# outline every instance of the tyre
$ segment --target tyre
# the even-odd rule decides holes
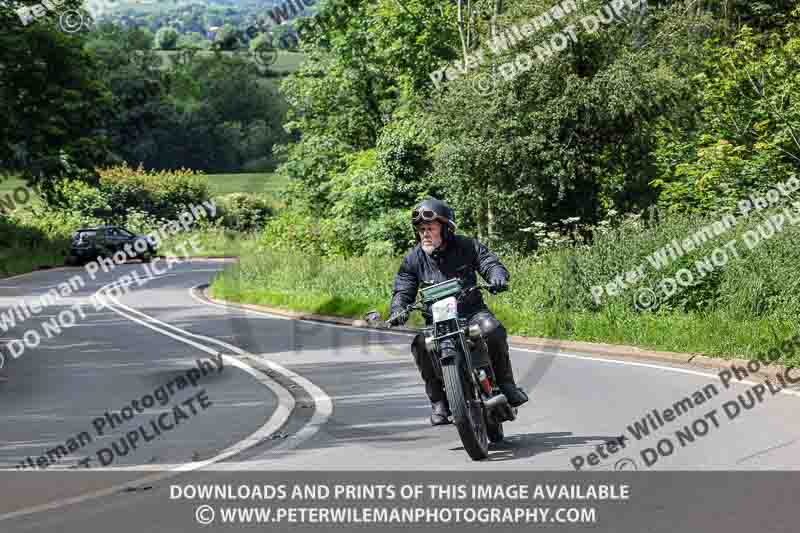
[[[472,402],[476,397],[471,381],[467,381],[462,360],[457,354],[450,362],[442,367],[445,388],[450,408],[463,445],[469,456],[474,460],[482,460],[488,458],[488,447],[489,441],[482,404]]]
[[[66,257],[65,262],[65,266],[79,266],[79,260],[77,256],[73,255],[70,255]]]

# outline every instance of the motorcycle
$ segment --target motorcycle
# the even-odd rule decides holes
[[[485,290],[493,294],[497,292],[492,287],[482,284],[466,287],[459,277],[435,284],[423,284],[419,300],[386,320],[383,325],[390,327],[399,316],[415,311],[419,311],[432,318],[432,325],[423,329],[426,350],[431,355],[434,369],[438,378],[442,380],[455,425],[467,453],[474,460],[487,459],[489,443],[502,442],[504,438],[503,423],[516,420],[518,410],[509,405],[508,400],[499,390],[483,332],[478,324],[468,325],[467,319],[458,315],[458,302],[475,290]],[[375,311],[365,316],[368,322],[378,322],[381,316]],[[429,305],[432,313],[425,311]]]

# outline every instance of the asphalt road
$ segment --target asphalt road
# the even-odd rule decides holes
[[[474,472],[573,471],[581,455],[581,472],[621,470],[797,470],[799,465],[797,420],[798,392],[791,390],[763,394],[760,402],[751,390],[755,382],[732,383],[727,390],[715,373],[643,361],[602,359],[560,350],[513,347],[512,358],[518,382],[532,398],[520,411],[518,420],[506,425],[506,442],[491,447],[489,460],[477,463],[467,458],[454,426],[431,427],[428,423],[429,406],[408,349],[410,335],[293,320],[221,306],[205,301],[194,288],[206,283],[226,264],[216,261],[197,261],[178,265],[140,286],[131,283],[129,291],[108,296],[110,287],[124,275],[135,271],[144,278],[143,264],[130,263],[90,281],[81,268],[44,271],[0,282],[0,314],[23,299],[30,302],[74,275],[84,275],[85,287],[0,334],[0,346],[35,329],[45,338],[15,359],[6,351],[0,377],[0,468],[13,469],[27,463],[26,472],[76,471],[76,467],[100,468],[99,449],[119,479],[168,476],[187,471],[223,471],[227,477],[246,471],[445,471]],[[136,495],[136,510],[119,501],[97,506],[110,497],[97,487],[55,484],[48,493],[15,481],[15,489],[3,488],[0,506],[0,530],[34,531],[62,524],[68,530],[93,531],[87,524],[129,513],[132,520],[121,521],[123,531],[146,506],[163,502],[164,494]],[[48,340],[41,323],[80,303],[86,316]],[[30,467],[56,447],[74,445],[44,469]],[[723,404],[748,400],[748,390],[755,404],[731,419]],[[135,446],[125,446],[125,436],[152,421],[149,442],[140,433]],[[667,438],[675,449],[648,466],[658,442]],[[649,435],[637,440],[635,423],[653,411]],[[112,414],[135,402],[130,419],[111,428]],[[96,311],[90,300],[96,292],[105,296],[109,306]],[[161,406],[155,391],[169,392],[169,402]],[[200,360],[215,370],[199,376]],[[174,412],[175,402],[183,402],[182,417]],[[602,443],[617,440],[616,450]],[[86,496],[66,505],[66,498]],[[152,435],[157,424],[163,434]]]

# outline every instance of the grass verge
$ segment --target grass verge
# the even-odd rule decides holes
[[[696,353],[725,358],[757,358],[798,332],[798,317],[766,316],[743,318],[724,309],[710,312],[636,312],[626,306],[610,305],[595,311],[573,310],[563,301],[552,297],[552,288],[559,285],[564,273],[553,267],[558,261],[516,259],[506,262],[516,279],[511,292],[495,297],[487,296],[486,301],[511,334],[568,340],[630,345],[649,349],[685,353]],[[321,258],[283,251],[279,252],[258,248],[256,241],[247,253],[242,254],[239,264],[231,266],[213,280],[210,290],[213,297],[241,303],[259,304],[292,310],[359,319],[369,310],[376,309],[387,317],[394,276],[400,263],[400,258]],[[776,362],[797,365],[797,356],[789,355]],[[416,313],[410,325],[421,325],[422,319]]]

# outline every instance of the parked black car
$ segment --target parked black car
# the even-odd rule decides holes
[[[81,265],[101,257],[110,257],[119,251],[125,251],[126,245],[130,245],[130,249],[136,253],[136,257],[145,263],[151,261],[156,252],[155,247],[149,242],[145,236],[134,234],[124,228],[117,226],[100,226],[102,227],[78,229],[73,235],[69,254],[66,260],[66,265]],[[144,248],[144,251],[136,250],[136,243],[140,239],[145,245],[139,244],[140,249]]]

